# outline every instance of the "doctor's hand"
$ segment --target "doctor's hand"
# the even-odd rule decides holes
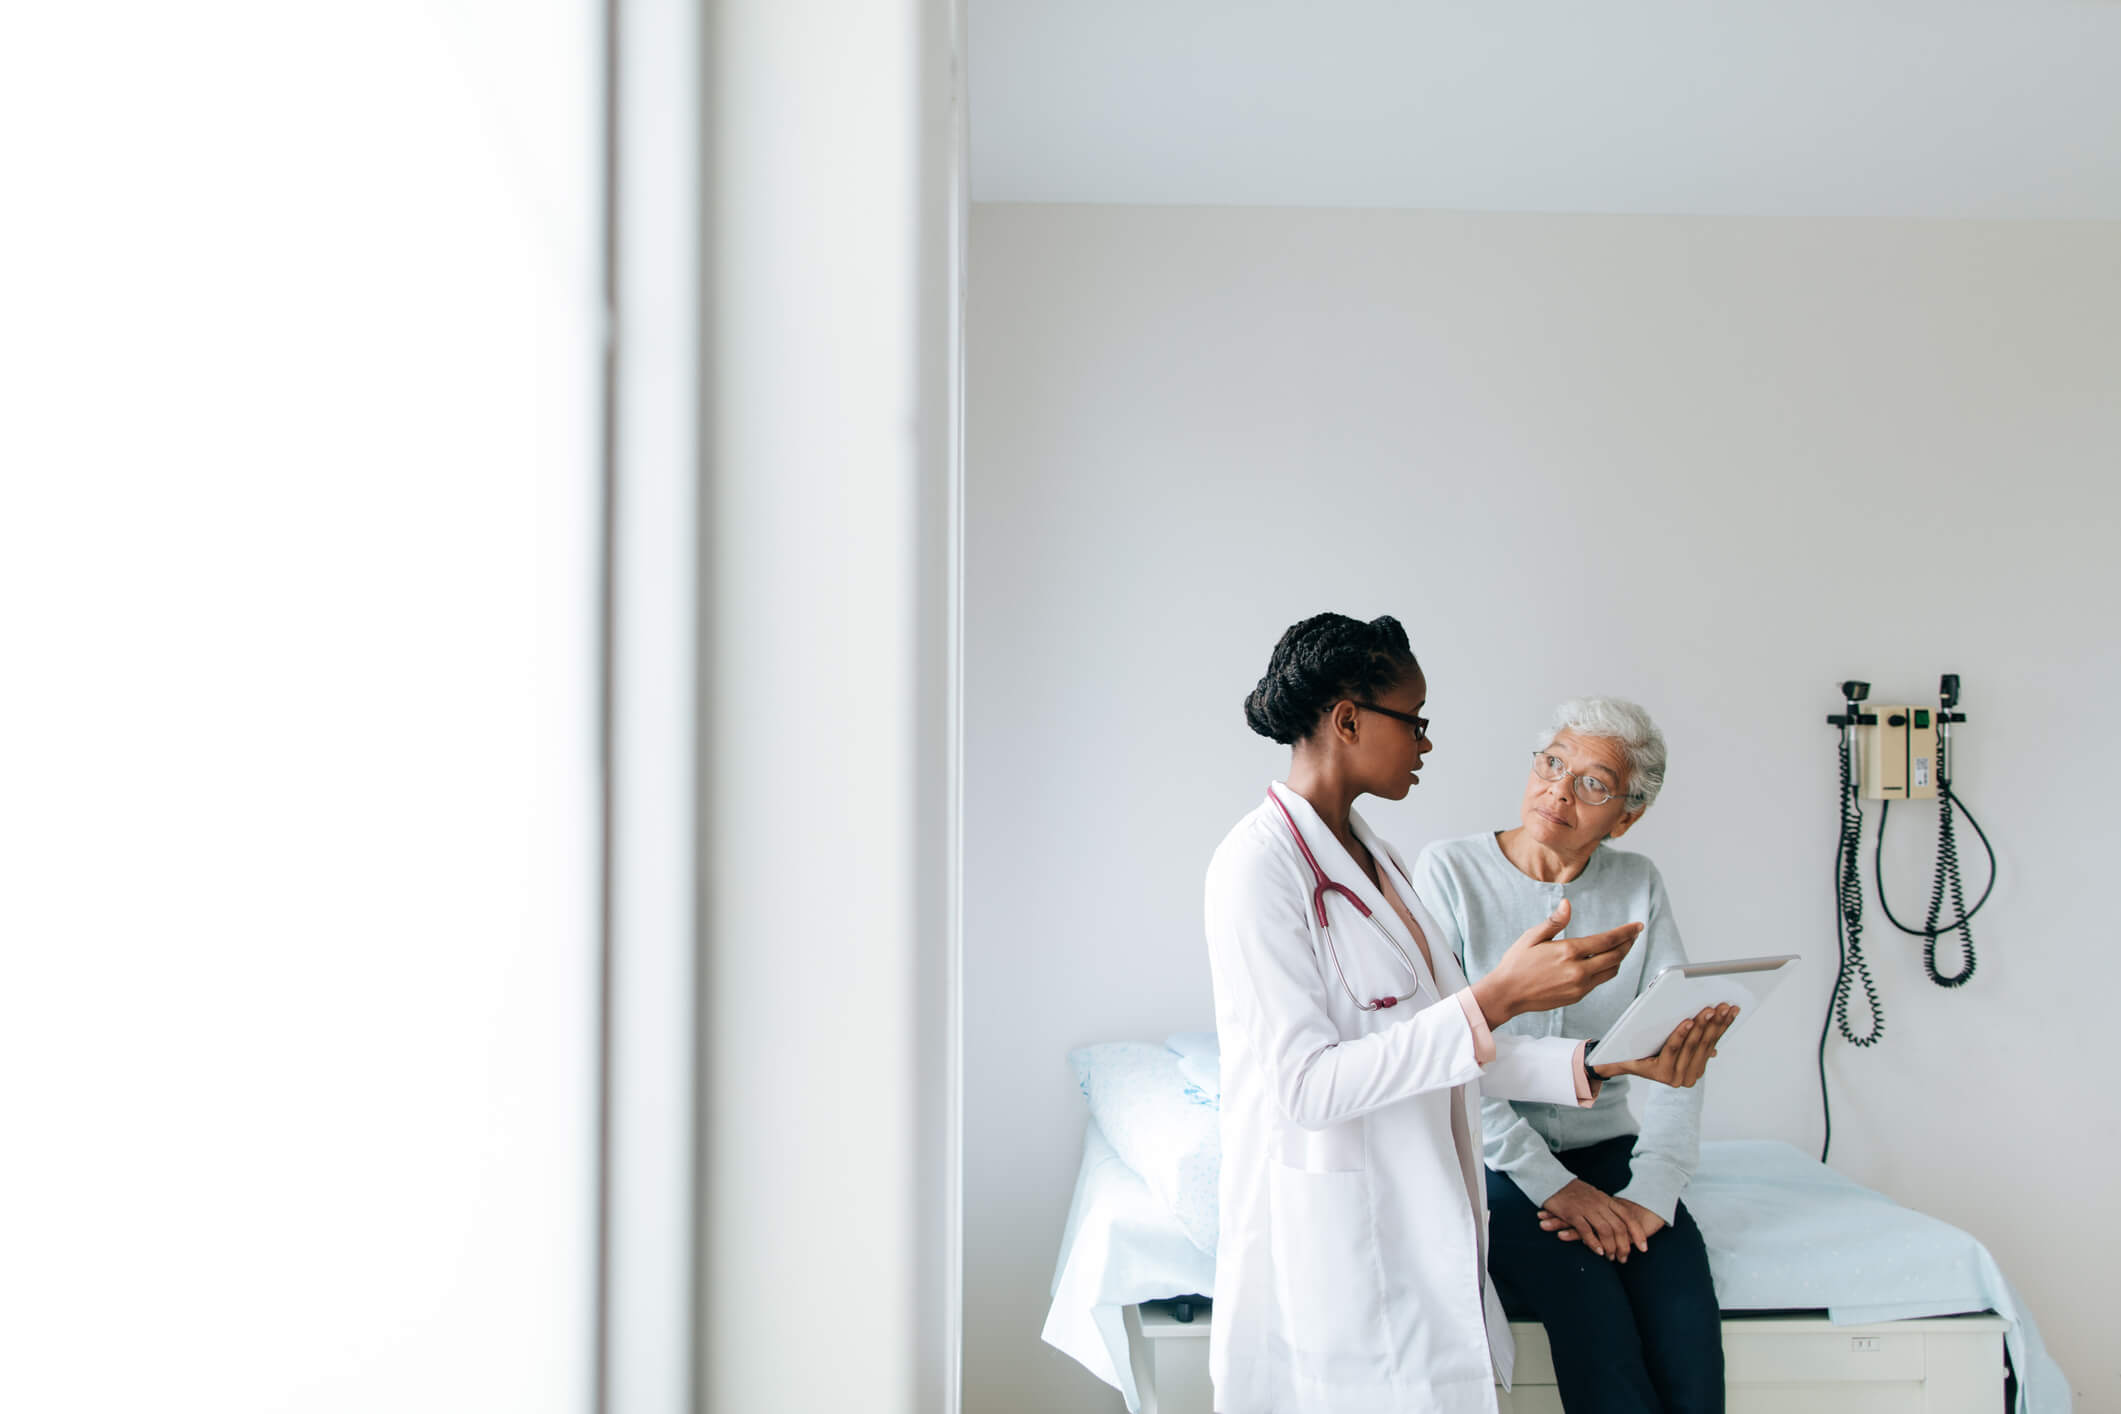
[[[1584,1241],[1583,1230],[1555,1213],[1556,1199],[1561,1199],[1565,1206],[1575,1200],[1567,1196],[1571,1189],[1582,1189],[1586,1193],[1606,1200],[1611,1207],[1608,1217],[1616,1216],[1625,1227],[1629,1240],[1637,1251],[1647,1251],[1647,1240],[1665,1227],[1664,1220],[1651,1210],[1617,1195],[1606,1195],[1580,1180],[1575,1180],[1538,1211],[1540,1228],[1564,1241]],[[1626,1261],[1627,1249],[1624,1244],[1618,1254],[1619,1261]],[[1611,1255],[1610,1250],[1601,1251],[1598,1244],[1592,1247],[1602,1255]]]
[[[1598,934],[1577,938],[1556,937],[1567,924],[1572,908],[1565,898],[1545,922],[1521,935],[1487,975],[1473,985],[1474,997],[1491,1029],[1518,1015],[1572,1005],[1616,973],[1643,928],[1635,922]]]
[[[1655,1055],[1630,1062],[1594,1065],[1592,1069],[1601,1076],[1633,1075],[1677,1088],[1690,1088],[1700,1080],[1709,1060],[1717,1054],[1716,1044],[1737,1018],[1738,1007],[1723,1005],[1705,1009],[1696,1016],[1680,1022]]]

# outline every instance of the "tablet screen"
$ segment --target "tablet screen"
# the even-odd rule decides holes
[[[1729,1004],[1739,1008],[1739,1014],[1727,1036],[1745,1022],[1779,983],[1797,957],[1791,955],[1674,966],[1666,969],[1633,1002],[1615,1025],[1586,1058],[1590,1064],[1608,1064],[1635,1060],[1656,1054],[1677,1024],[1711,1006]]]

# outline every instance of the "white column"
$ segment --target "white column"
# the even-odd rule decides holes
[[[608,373],[607,859],[598,1414],[687,1414],[697,1408],[698,1031],[700,822],[707,804],[699,798],[702,409],[706,389],[702,249],[708,197],[703,183],[705,23],[696,0],[609,0],[610,342]]]
[[[937,1410],[954,1404],[957,1266],[953,866],[958,263],[964,220],[960,8],[948,0],[726,0],[710,8],[707,305],[709,392],[703,576],[704,1067],[703,1382],[704,1407],[718,1411]]]

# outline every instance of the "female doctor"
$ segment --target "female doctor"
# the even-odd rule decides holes
[[[1219,1246],[1210,1360],[1219,1414],[1420,1414],[1495,1410],[1493,1378],[1509,1375],[1514,1352],[1500,1306],[1485,1279],[1485,1212],[1478,1104],[1481,1095],[1586,1106],[1598,1090],[1578,1040],[1495,1035],[1515,1015],[1573,1004],[1617,971],[1641,925],[1566,940],[1567,905],[1516,942],[1479,984],[1470,986],[1414,894],[1403,863],[1350,808],[1361,794],[1404,799],[1426,752],[1426,681],[1398,621],[1323,614],[1288,629],[1245,709],[1252,729],[1295,748],[1287,779],[1225,837],[1207,871],[1205,909],[1223,1082]]]

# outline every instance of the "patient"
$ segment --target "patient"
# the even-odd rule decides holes
[[[1697,1060],[1648,1087],[1639,1131],[1627,1105],[1628,1079],[1609,1077],[1589,1109],[1484,1099],[1483,1120],[1490,1226],[1489,1273],[1508,1316],[1546,1326],[1563,1406],[1572,1414],[1724,1410],[1720,1317],[1701,1235],[1681,1199],[1698,1161],[1701,1051]],[[1583,698],[1563,703],[1533,758],[1517,828],[1431,845],[1414,865],[1413,881],[1473,980],[1486,974],[1515,939],[1567,897],[1581,931],[1645,922],[1641,943],[1616,976],[1573,1007],[1520,1016],[1500,1029],[1527,1035],[1602,1036],[1660,969],[1686,960],[1659,873],[1647,857],[1606,847],[1633,827],[1657,796],[1667,766],[1665,740],[1643,708],[1615,699]],[[1716,1008],[1691,1022],[1713,1046],[1736,1013]]]

